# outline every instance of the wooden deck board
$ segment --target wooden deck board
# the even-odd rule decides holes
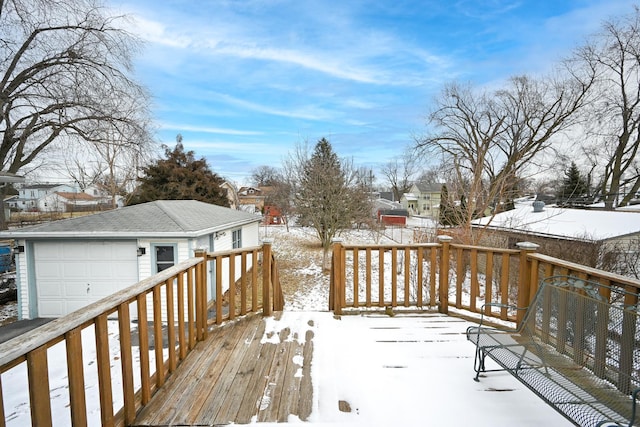
[[[312,388],[310,374],[313,332],[306,333],[304,344],[287,329],[280,331],[278,338],[263,341],[266,321],[259,315],[250,315],[227,325],[214,329],[206,341],[198,344],[195,350],[189,354],[180,367],[167,381],[164,387],[155,394],[149,404],[141,410],[133,425],[142,426],[167,425],[191,425],[246,424],[255,419],[268,422],[288,421],[289,415],[295,415],[303,419],[309,416],[311,409]]]
[[[201,409],[212,383],[218,380],[223,367],[231,353],[229,349],[234,347],[244,332],[253,325],[245,321],[239,321],[232,325],[227,325],[217,329],[211,334],[206,342],[199,343],[196,347],[187,357],[181,366],[168,380],[164,387],[159,390],[153,397],[151,401],[138,415],[136,419],[136,425],[162,425],[175,424],[191,412]]]

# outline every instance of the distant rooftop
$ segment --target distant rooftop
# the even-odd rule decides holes
[[[514,210],[500,213],[492,217],[486,217],[472,221],[475,226],[488,225],[492,229],[510,230],[520,232],[566,238],[592,240],[605,240],[640,233],[640,213],[629,211],[611,211],[563,208],[545,206],[541,212],[534,212],[531,202],[517,206]]]

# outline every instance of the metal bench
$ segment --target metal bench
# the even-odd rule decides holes
[[[640,392],[640,308],[638,304],[638,289],[633,292],[570,276],[554,276],[543,280],[520,325],[515,331],[482,325],[486,318],[482,317],[479,325],[467,328],[467,338],[476,345],[474,368],[477,382],[485,372],[506,370],[568,419],[578,426],[636,426],[637,399]],[[486,370],[485,363],[487,356],[497,364],[499,369]],[[485,305],[503,307],[501,303]]]

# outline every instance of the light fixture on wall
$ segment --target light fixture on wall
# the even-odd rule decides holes
[[[137,256],[139,257],[146,254],[146,248],[144,247],[138,247],[137,250]]]
[[[17,245],[19,246],[15,246],[14,249],[19,253],[24,253],[25,251],[25,246],[21,245]]]
[[[216,239],[216,240],[220,237],[224,236],[227,233],[224,231],[217,231],[215,232],[214,233],[214,239]]]

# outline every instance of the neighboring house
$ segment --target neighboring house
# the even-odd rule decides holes
[[[52,222],[25,228],[0,232],[0,239],[14,239],[16,251],[16,278],[18,290],[18,314],[20,319],[40,317],[57,317],[70,313],[193,256],[196,249],[215,251],[257,246],[259,242],[259,216],[193,200],[163,200],[136,205],[80,217]],[[210,270],[208,292],[212,295],[214,275]]]
[[[79,193],[71,192],[65,192],[57,191],[40,198],[37,203],[38,212],[82,212],[104,210],[111,208],[111,204],[106,201],[104,197],[95,197],[83,192]]]
[[[220,186],[225,193],[229,203],[229,207],[232,209],[238,209],[239,205],[238,193],[237,190],[233,184],[225,180]]]
[[[480,243],[495,246],[503,246],[514,248],[517,242],[528,241],[541,245],[541,253],[594,267],[603,255],[627,246],[635,239],[640,239],[640,212],[577,209],[546,207],[542,202],[536,202],[536,209],[531,202],[519,206],[515,209],[472,221],[476,233],[482,232],[484,236]]]
[[[266,193],[271,187],[257,188],[259,187],[241,187],[238,192],[239,209],[252,213],[262,213],[265,205]]]
[[[38,211],[38,201],[42,198],[50,194],[57,192],[75,192],[75,189],[71,186],[64,184],[34,184],[24,186],[18,190],[19,192],[18,196],[7,201],[10,208],[20,211]]]
[[[431,184],[417,183],[412,185],[409,191],[402,195],[400,202],[404,208],[412,215],[420,216],[424,216],[432,218],[438,218],[439,214],[440,199],[443,184]]]
[[[263,219],[263,223],[269,225],[280,225],[285,224],[285,220],[279,208],[275,206],[269,205],[265,205]]]

